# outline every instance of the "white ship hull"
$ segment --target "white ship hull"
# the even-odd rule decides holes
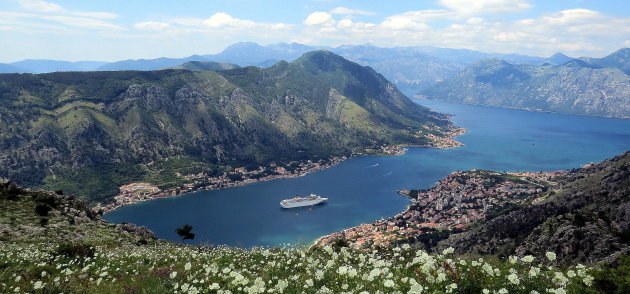
[[[313,195],[310,196],[312,197],[298,197],[290,199],[286,199],[281,201],[280,204],[282,208],[294,208],[308,206],[313,206],[324,202],[329,199],[327,198],[323,198],[319,196]]]

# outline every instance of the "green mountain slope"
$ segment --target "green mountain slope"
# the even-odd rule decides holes
[[[429,134],[441,136],[453,127],[447,117],[414,104],[379,74],[369,68],[357,65],[329,52],[319,51],[306,54],[292,63],[281,62],[268,69],[249,67],[217,72],[179,70],[107,72],[62,72],[36,75],[28,74],[0,74],[0,176],[31,186],[43,186],[80,195],[92,195],[93,199],[104,199],[117,193],[117,186],[133,181],[148,180],[160,184],[177,183],[178,175],[204,171],[213,174],[233,167],[266,165],[270,163],[330,157],[385,144],[409,144],[429,146]]]
[[[570,172],[567,180],[556,188],[537,195],[531,203],[520,206],[479,224],[463,233],[453,235],[439,244],[441,248],[454,247],[457,253],[495,254],[505,256],[515,254],[520,256],[525,254],[540,255],[547,251],[555,252],[559,261],[566,263],[592,263],[602,261],[614,261],[630,252],[630,160],[630,151],[623,155]]]
[[[419,93],[427,98],[460,103],[466,103],[567,113],[619,117],[630,117],[630,76],[617,68],[600,68],[577,59],[560,66],[554,65],[533,66],[529,65],[516,65],[495,59],[480,61],[457,75],[437,84],[431,88]]]

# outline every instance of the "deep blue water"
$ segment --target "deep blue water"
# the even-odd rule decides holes
[[[224,244],[243,247],[279,245],[285,243],[307,243],[322,235],[396,214],[404,209],[409,201],[395,192],[400,189],[426,188],[455,170],[486,169],[505,171],[544,171],[574,168],[589,162],[599,161],[630,150],[630,120],[535,112],[423,100],[417,102],[438,111],[455,115],[454,122],[470,131],[457,138],[466,146],[448,150],[413,148],[403,156],[387,156],[355,157],[329,169],[310,174],[300,178],[277,180],[227,189],[194,193],[175,198],[157,200],[126,206],[106,215],[105,219],[111,222],[130,222],[149,227],[161,238],[179,241],[174,229],[190,223],[196,236],[192,243]],[[315,193],[331,199],[326,204],[314,207],[284,210],[279,207],[279,201],[297,194]]]

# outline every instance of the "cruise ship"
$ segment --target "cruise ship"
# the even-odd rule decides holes
[[[311,194],[307,197],[303,197],[297,196],[293,198],[281,200],[280,204],[282,208],[293,208],[307,206],[313,206],[324,202],[329,199],[328,198],[324,198],[314,194]]]

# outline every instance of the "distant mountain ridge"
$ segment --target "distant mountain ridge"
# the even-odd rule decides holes
[[[25,73],[29,72],[28,70],[12,65],[8,64],[0,64],[0,73]]]
[[[231,167],[277,164],[298,160],[329,158],[384,145],[405,144],[432,146],[432,136],[445,136],[453,127],[446,115],[433,112],[412,102],[381,75],[370,68],[358,65],[328,51],[317,51],[305,54],[293,62],[280,62],[269,68],[246,67],[220,71],[196,71],[176,70],[142,71],[64,72],[44,74],[4,74],[0,76],[0,178],[10,178],[21,184],[59,189],[78,195],[90,195],[101,201],[117,193],[117,186],[141,179],[164,185],[177,182],[176,169],[184,174],[197,173],[220,174]]]
[[[19,62],[24,65],[23,70],[7,68],[4,72],[29,72],[36,73],[60,71],[90,71],[97,70],[101,71],[118,70],[156,70],[174,67],[191,61],[232,63],[241,66],[250,66],[269,67],[282,60],[290,62],[296,59],[305,53],[316,50],[325,49],[335,53],[362,65],[370,66],[382,74],[404,92],[409,93],[415,93],[459,72],[469,65],[483,58],[501,58],[515,63],[536,64],[550,63],[554,65],[557,59],[551,59],[513,54],[502,54],[486,53],[470,50],[441,48],[428,46],[383,48],[370,45],[343,45],[335,48],[323,46],[311,46],[295,43],[281,43],[266,45],[261,45],[251,42],[234,43],[218,54],[197,55],[181,58],[166,58],[127,60],[103,64],[96,67],[82,67],[77,63],[41,61],[42,64]]]
[[[599,68],[615,68],[620,70],[625,73],[630,75],[630,48],[623,48],[609,55],[602,58],[592,58],[584,57],[580,58],[580,60],[591,66]]]
[[[28,60],[24,60],[12,63],[11,65],[26,69],[32,73],[43,73],[61,71],[92,71],[97,70],[101,66],[107,64],[107,62],[89,61],[81,61],[71,62],[67,61],[47,60],[40,60],[30,59]]]
[[[503,60],[491,59],[477,62],[458,74],[418,93],[426,98],[459,103],[465,103],[567,113],[630,118],[630,77],[624,70],[630,69],[630,49],[622,49],[604,58],[572,59],[561,65],[534,65],[512,64]]]
[[[180,65],[169,68],[172,69],[184,69],[194,71],[210,71],[227,70],[239,68],[241,67],[237,65],[229,63],[218,62],[198,61],[190,61]]]
[[[188,57],[182,58],[167,58],[147,59],[127,60],[110,63],[100,66],[95,70],[102,71],[136,70],[147,71],[158,70],[180,65],[187,62],[194,61],[211,61],[201,56],[197,55],[193,55]]]

